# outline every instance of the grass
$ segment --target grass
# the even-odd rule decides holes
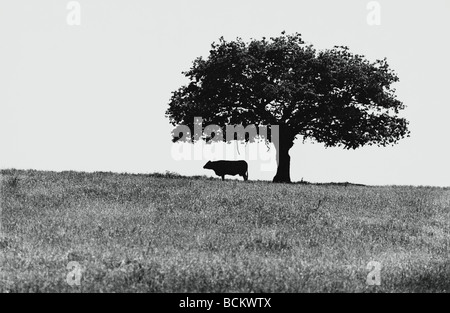
[[[187,178],[173,173],[146,175],[100,173],[50,172],[3,170],[1,192],[0,291],[5,292],[290,292],[450,292],[450,188],[396,186],[374,187],[348,185],[280,184],[257,182],[222,181],[203,177]],[[369,271],[366,267],[371,260],[381,263],[381,286],[369,286],[366,282]],[[76,261],[82,268],[80,286],[71,286],[66,281],[69,261]]]

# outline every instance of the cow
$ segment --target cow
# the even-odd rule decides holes
[[[230,175],[234,176],[239,175],[243,177],[246,182],[248,179],[248,165],[246,161],[219,161],[213,162],[209,161],[209,162],[205,164],[204,169],[210,169],[214,171],[216,175],[221,176],[223,182],[225,179],[225,175]]]

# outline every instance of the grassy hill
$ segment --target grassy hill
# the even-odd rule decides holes
[[[9,292],[330,292],[450,292],[450,189],[427,187],[373,187],[348,185],[276,184],[265,182],[222,181],[214,179],[180,177],[172,174],[138,175],[103,173],[48,172],[3,170],[1,192],[0,291]],[[365,282],[370,270],[366,267],[371,260],[381,264],[381,286],[370,286]],[[70,286],[66,280],[71,269],[66,266],[72,261],[79,262],[81,269],[81,286]]]

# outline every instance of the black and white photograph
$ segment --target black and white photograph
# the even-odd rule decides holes
[[[142,0],[0,0],[0,293],[138,293],[168,295],[164,305],[174,310],[211,311],[241,309],[282,310],[276,295],[348,293],[450,293],[450,36],[450,2],[446,0],[317,0],[207,0],[146,1]]]

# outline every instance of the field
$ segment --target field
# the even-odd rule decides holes
[[[135,175],[106,173],[93,174],[69,172],[59,173],[31,171],[3,170],[1,192],[0,292],[287,292],[450,292],[450,188],[396,186],[372,187],[350,185],[276,184],[265,182],[222,181],[203,177],[183,177],[172,174]],[[380,285],[369,285],[366,281],[372,269],[366,266],[372,261],[381,263]],[[71,272],[80,280],[80,285],[66,282]],[[70,261],[76,261],[80,268],[67,267]]]

